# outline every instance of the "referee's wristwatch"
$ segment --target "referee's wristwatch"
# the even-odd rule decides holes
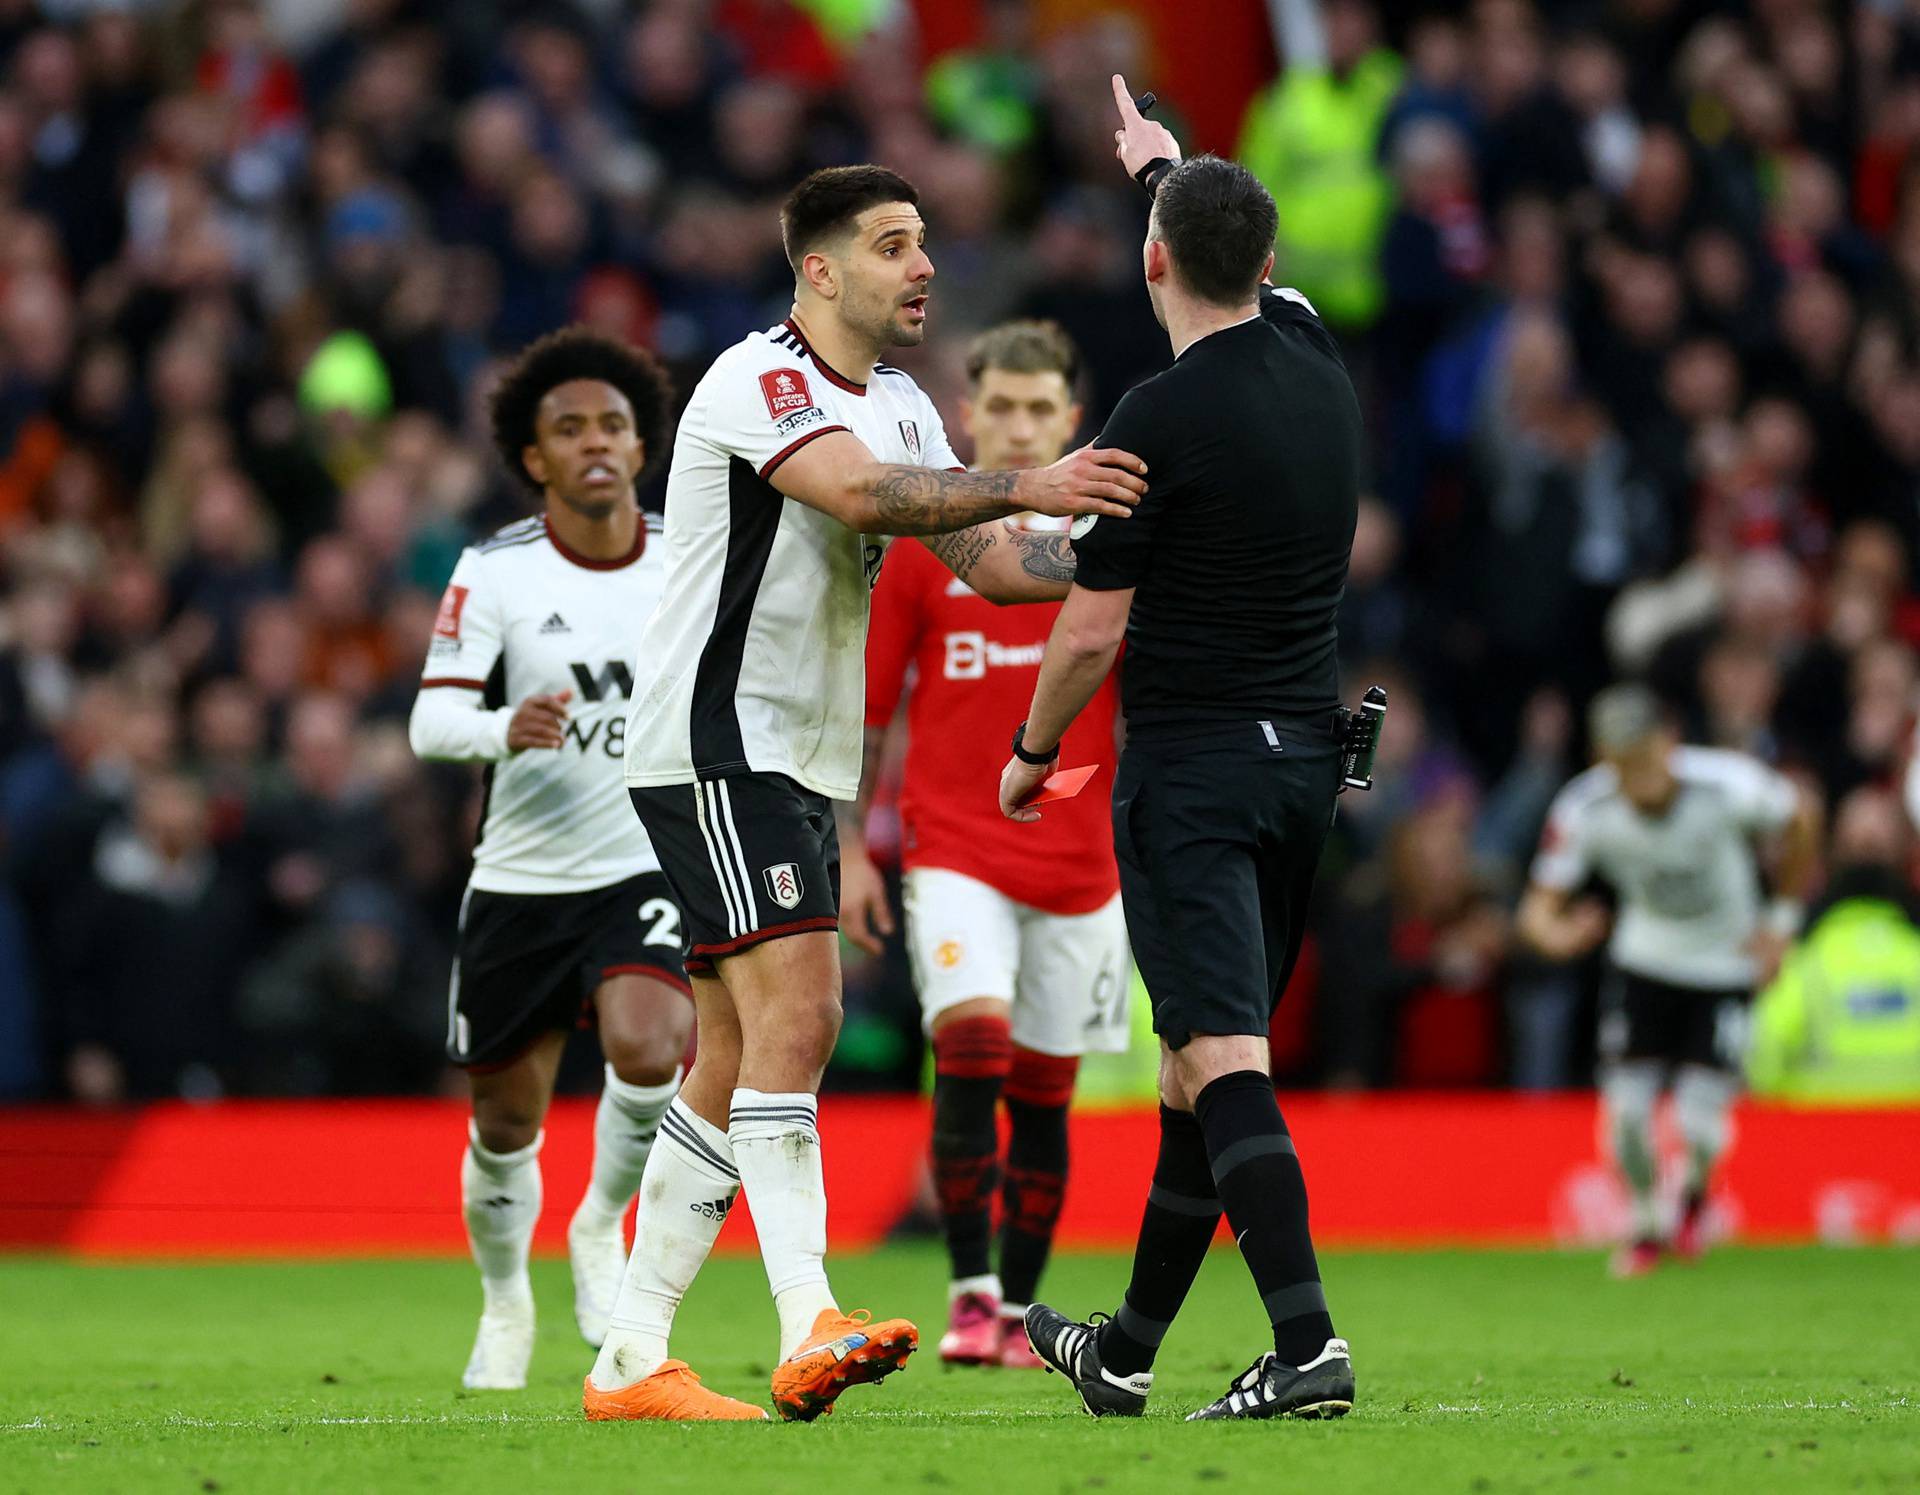
[[[1027,722],[1023,720],[1014,732],[1011,745],[1014,757],[1024,764],[1036,767],[1047,766],[1059,759],[1060,747],[1058,743],[1046,754],[1038,754],[1026,749],[1024,738]]]

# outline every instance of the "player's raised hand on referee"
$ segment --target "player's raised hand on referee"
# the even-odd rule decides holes
[[[568,718],[566,707],[572,696],[570,688],[551,694],[529,696],[520,703],[509,722],[507,741],[508,749],[516,752],[528,749],[558,749],[563,745]]]
[[[1135,175],[1150,161],[1161,158],[1176,162],[1182,159],[1180,147],[1172,132],[1160,123],[1148,119],[1141,114],[1122,75],[1114,74],[1111,81],[1116,104],[1120,113],[1121,128],[1115,131],[1116,155],[1130,176]]]
[[[1127,517],[1147,490],[1145,461],[1127,451],[1089,445],[1071,452],[1048,467],[1024,469],[1018,475],[1013,495],[1023,508],[1038,514],[1058,517],[1091,514]]]

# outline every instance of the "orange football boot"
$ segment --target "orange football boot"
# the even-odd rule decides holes
[[[844,1314],[829,1308],[817,1315],[811,1334],[772,1374],[772,1399],[776,1409],[784,1419],[809,1421],[831,1410],[837,1397],[851,1385],[875,1382],[901,1368],[918,1345],[918,1330],[903,1318],[873,1323],[866,1309]]]
[[[610,1391],[599,1390],[588,1377],[584,1384],[583,1409],[589,1421],[645,1420],[701,1420],[734,1421],[769,1420],[765,1409],[708,1390],[684,1361],[668,1360],[651,1374],[626,1387]]]

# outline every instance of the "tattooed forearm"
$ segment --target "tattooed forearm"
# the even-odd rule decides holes
[[[1021,568],[1029,575],[1045,582],[1072,582],[1076,572],[1076,559],[1069,538],[1065,533],[1012,530],[1010,536],[1018,552]]]
[[[874,501],[875,532],[906,535],[931,535],[956,531],[1015,512],[1020,506],[1014,499],[1019,473],[1011,471],[975,473],[946,471],[915,466],[890,465],[880,467],[867,489]]]
[[[934,555],[958,578],[965,581],[985,554],[998,542],[992,525],[982,525],[950,533],[927,536],[922,541]]]

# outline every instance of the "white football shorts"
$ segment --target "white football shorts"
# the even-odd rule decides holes
[[[1010,1000],[1012,1036],[1017,1044],[1037,1052],[1060,1057],[1125,1051],[1129,1040],[1130,957],[1120,896],[1087,915],[1058,915],[1017,903],[984,882],[943,868],[916,868],[905,873],[903,894],[907,946],[927,1032],[940,1012],[974,998]]]

